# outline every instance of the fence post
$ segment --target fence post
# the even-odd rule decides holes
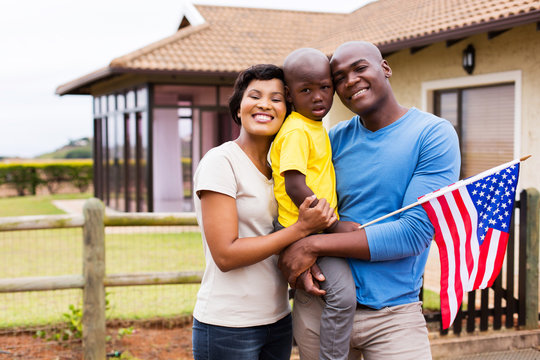
[[[105,290],[104,286],[105,268],[104,223],[104,205],[97,199],[93,198],[86,201],[83,208],[84,221],[83,234],[84,243],[83,248],[83,274],[84,278],[83,299],[83,355],[85,360],[102,360],[106,358],[105,341],[106,337],[105,328]]]
[[[525,246],[525,259],[520,259],[520,261],[525,261],[525,294],[524,298],[519,300],[525,302],[525,329],[538,329],[538,302],[539,260],[539,219],[540,195],[537,189],[529,188],[521,194],[526,193],[526,196],[524,197],[525,203],[521,210],[525,212],[526,222],[525,235],[526,243],[519,246]]]

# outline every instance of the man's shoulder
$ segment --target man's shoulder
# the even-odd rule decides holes
[[[357,118],[358,120],[358,115],[354,115],[351,119],[341,121],[332,127],[329,131],[329,135],[331,136],[350,129],[356,126],[358,123]]]
[[[437,129],[440,131],[453,131],[453,125],[449,121],[445,119],[428,112],[423,111],[416,108],[411,108],[411,118],[418,127],[422,130],[431,130]]]

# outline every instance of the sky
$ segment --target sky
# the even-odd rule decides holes
[[[0,65],[0,157],[18,157],[29,158],[56,150],[71,140],[92,136],[92,118],[91,95],[68,95],[60,97],[54,93],[57,87],[108,65],[114,58],[124,55],[175,33],[182,17],[183,0],[94,0],[90,1],[72,0],[17,0],[4,2],[0,14],[0,44],[1,48]],[[257,7],[298,10],[337,12],[349,12],[361,6],[367,0],[269,0],[193,0],[194,4]]]

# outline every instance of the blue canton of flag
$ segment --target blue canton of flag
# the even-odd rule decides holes
[[[487,177],[479,180],[471,184],[467,185],[467,189],[477,210],[478,216],[478,231],[477,235],[479,243],[482,244],[485,238],[487,231],[491,228],[504,232],[509,232],[509,226],[513,209],[516,189],[519,171],[519,163],[518,163]]]

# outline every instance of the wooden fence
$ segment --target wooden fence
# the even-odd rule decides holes
[[[527,329],[537,329],[539,320],[538,305],[539,278],[538,267],[539,256],[540,200],[539,192],[532,187],[521,192],[519,201],[516,201],[510,230],[506,256],[506,263],[491,288],[469,292],[467,296],[467,310],[460,309],[453,324],[452,329],[455,334],[461,334],[464,322],[468,334],[477,330],[484,331],[490,329],[499,330],[503,327],[510,328],[517,326]],[[424,314],[427,322],[441,322],[441,313]],[[443,330],[441,325],[441,335],[446,335],[449,330]],[[519,217],[519,225],[516,230],[515,221]],[[479,293],[480,307],[477,306],[477,297]],[[518,274],[514,271],[518,260]],[[519,250],[516,255],[516,244]],[[516,284],[516,274],[518,279]]]
[[[105,275],[105,226],[190,226],[198,225],[194,214],[180,214],[135,213],[105,215],[103,203],[96,199],[90,199],[84,204],[83,215],[32,216],[0,219],[0,231],[83,227],[83,275],[20,278],[12,279],[0,279],[0,293],[65,289],[83,289],[83,351],[85,360],[105,360],[105,287],[122,286],[201,283],[202,272],[175,272],[120,274]],[[519,298],[514,298],[514,238],[512,230],[508,247],[506,273],[507,277],[505,290],[499,277],[493,287],[482,291],[480,311],[470,305],[468,311],[460,311],[454,325],[454,333],[460,333],[463,318],[467,320],[467,331],[471,332],[475,330],[476,319],[480,318],[480,330],[488,330],[488,317],[493,317],[493,329],[501,329],[503,315],[506,327],[513,327],[514,312],[518,314],[518,324],[527,328],[538,328],[538,239],[540,198],[537,189],[526,189],[521,194],[521,199],[516,205],[520,210],[519,253]],[[491,309],[488,305],[489,291],[495,291],[495,305]],[[427,321],[440,321],[440,314],[425,314]],[[469,294],[469,304],[475,304],[475,291]],[[502,308],[501,303],[502,298],[506,299],[506,306]]]
[[[0,293],[68,289],[83,289],[83,352],[85,360],[102,360],[106,358],[105,345],[106,334],[105,315],[105,287],[122,286],[177,284],[199,284],[202,278],[202,271],[115,274],[105,275],[105,226],[197,226],[196,216],[192,213],[183,213],[168,214],[146,213],[113,214],[105,216],[104,205],[98,199],[90,199],[84,204],[83,215],[59,215],[14,217],[0,219],[0,231],[70,228],[83,228],[83,275],[78,275],[0,279]]]

